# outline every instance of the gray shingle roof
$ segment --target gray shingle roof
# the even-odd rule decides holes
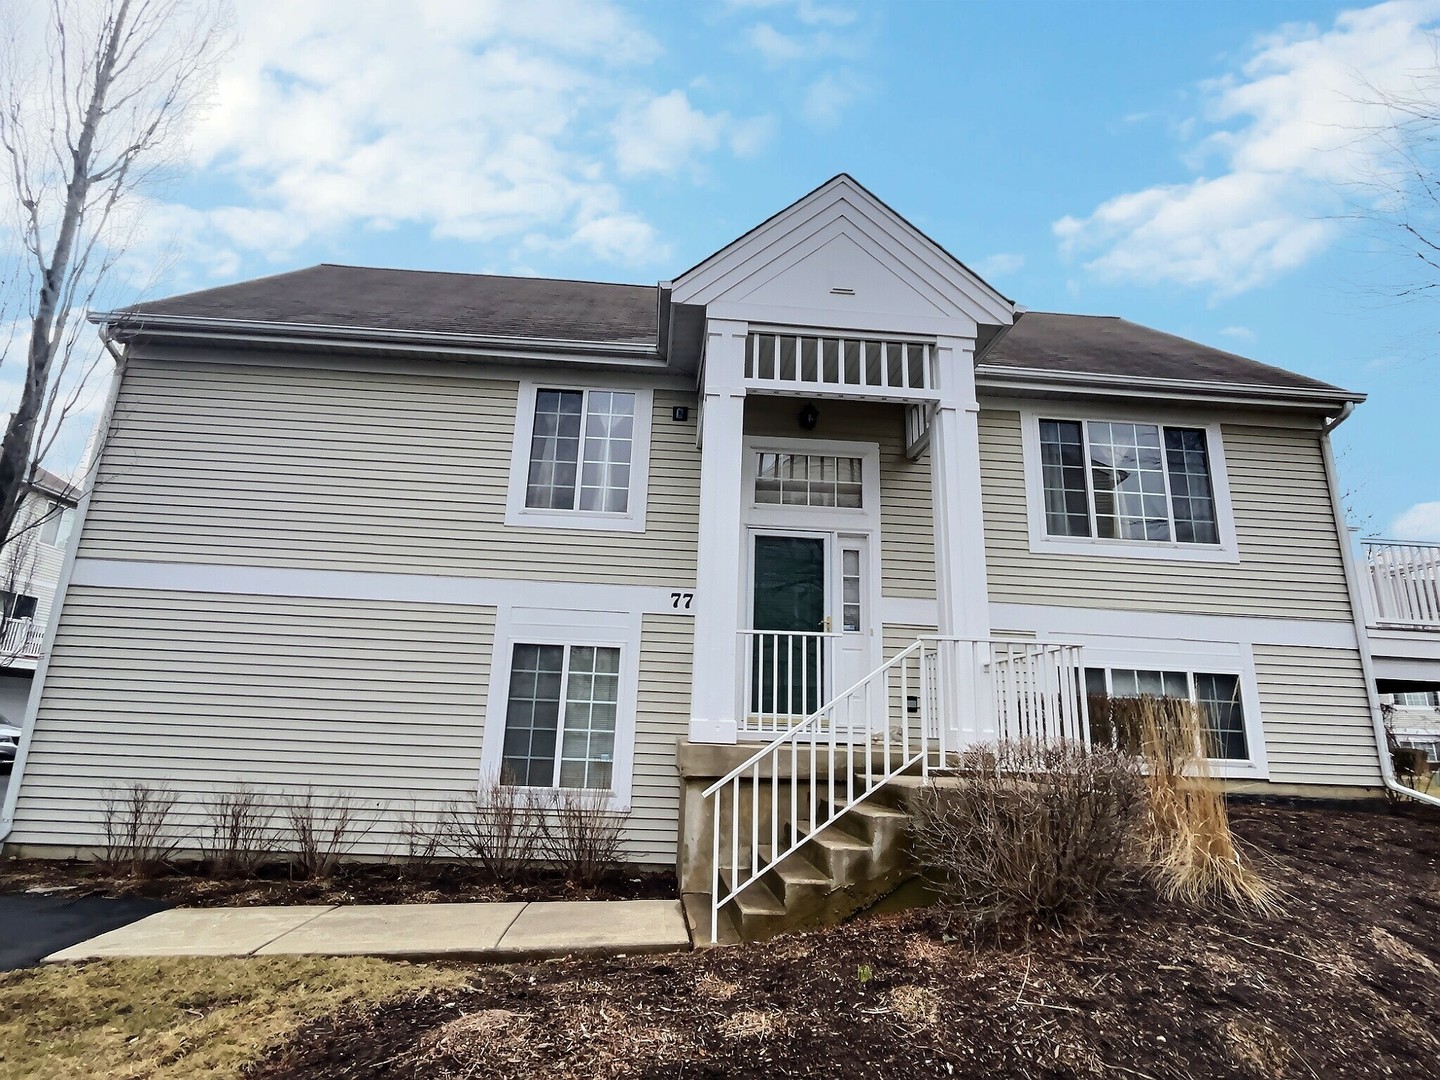
[[[1216,382],[1299,390],[1339,391],[1339,387],[1116,317],[1026,312],[980,361],[987,368],[1036,369],[1076,375],[1093,374],[1176,380]]]
[[[205,319],[572,341],[653,344],[657,338],[658,287],[535,278],[388,269],[323,264],[304,269],[186,294],[125,309],[123,315],[166,315]]]

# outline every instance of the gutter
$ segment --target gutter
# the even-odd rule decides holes
[[[104,326],[100,333],[107,349],[116,360],[106,401],[96,422],[98,431],[103,432],[89,466],[92,471],[76,509],[76,520],[69,539],[56,587],[50,616],[27,702],[18,749],[0,816],[0,844],[6,839],[12,830],[37,715],[54,643],[61,620],[87,515],[117,402],[124,369],[124,356],[115,349]]]
[[[265,344],[304,341],[324,346],[378,349],[382,348],[431,353],[465,353],[490,357],[511,355],[526,359],[547,354],[624,358],[660,367],[666,366],[657,344],[646,342],[606,342],[405,330],[339,325],[297,324],[266,321],[213,319],[193,316],[139,315],[123,312],[91,313],[89,321],[102,327],[104,333],[127,341],[139,337],[204,338]]]
[[[1384,725],[1383,711],[1380,704],[1364,608],[1362,604],[1359,577],[1340,498],[1330,433],[1350,416],[1354,408],[1354,402],[1350,402],[1331,420],[1327,422],[1322,432],[1321,445],[1340,547],[1376,743],[1381,775],[1386,788],[1410,799],[1440,807],[1440,797],[1420,792],[1400,783],[1395,773]]]
[[[1071,394],[1142,397],[1148,400],[1170,397],[1192,400],[1198,396],[1222,403],[1307,408],[1340,406],[1343,410],[1365,400],[1365,395],[1340,389],[1302,388],[1261,385],[1250,386],[1229,382],[1202,380],[1163,379],[1099,373],[1082,373],[981,364],[976,367],[977,387],[988,391],[1007,390],[1024,392],[1049,389]]]

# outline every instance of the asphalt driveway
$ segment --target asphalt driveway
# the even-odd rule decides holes
[[[44,956],[133,922],[169,907],[167,903],[145,898],[117,898],[88,895],[19,893],[0,895],[0,972],[36,964]]]

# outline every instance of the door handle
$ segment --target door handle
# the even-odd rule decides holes
[[[823,632],[828,633],[833,632],[833,617],[826,615],[822,622]]]

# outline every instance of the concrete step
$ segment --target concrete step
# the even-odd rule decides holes
[[[822,830],[800,849],[807,860],[839,887],[850,884],[864,874],[874,854],[870,844],[840,829],[837,822]],[[796,824],[797,832],[802,835],[810,831],[810,823],[803,820]]]
[[[910,817],[909,812],[876,802],[872,799],[852,807],[842,815],[835,824],[843,826],[844,831],[877,848],[895,844],[901,841]]]
[[[743,940],[735,926],[729,907],[718,912],[716,941],[711,941],[711,904],[709,894],[695,893],[685,893],[682,897],[682,904],[693,946],[697,949],[737,944]]]
[[[828,874],[808,861],[797,851],[783,859],[764,876],[763,880],[788,911],[793,911],[799,906],[831,891],[835,884]],[[771,856],[771,849],[767,846],[761,846],[760,851],[761,861],[768,862]]]

